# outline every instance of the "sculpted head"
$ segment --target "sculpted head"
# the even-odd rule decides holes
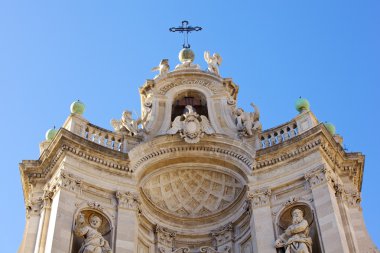
[[[301,222],[303,219],[303,211],[297,208],[296,207],[293,211],[292,209],[292,216],[293,224],[297,224]]]
[[[97,229],[101,226],[102,222],[102,219],[98,216],[94,214],[92,214],[89,218],[89,222],[90,226],[96,229]]]
[[[132,119],[132,115],[131,111],[125,110],[122,115],[122,118],[125,120]]]

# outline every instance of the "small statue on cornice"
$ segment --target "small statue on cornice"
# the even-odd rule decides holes
[[[219,76],[219,66],[220,66],[222,62],[222,58],[218,53],[214,53],[212,57],[209,52],[210,51],[205,51],[204,54],[204,58],[206,62],[208,65],[208,71],[215,74]]]
[[[132,117],[132,112],[127,110],[125,110],[122,114],[121,120],[117,120],[113,119],[111,120],[111,124],[113,127],[115,131],[122,131],[123,129],[128,131],[131,136],[134,136],[139,134],[143,132],[147,132],[146,127],[148,117],[151,111],[151,108],[147,107],[146,108],[142,118],[139,117],[138,119],[134,120]]]
[[[262,127],[259,118],[260,115],[258,107],[253,103],[250,105],[254,108],[254,112],[245,112],[242,108],[238,108],[233,111],[233,115],[235,116],[235,123],[238,131],[243,135],[247,136],[251,136],[253,135],[253,131],[261,130]]]
[[[188,143],[198,143],[202,137],[206,134],[210,135],[215,133],[215,132],[206,116],[202,115],[198,115],[195,110],[191,105],[186,105],[186,112],[182,115],[176,117],[172,123],[172,127],[166,133],[173,135],[179,132],[181,137]]]
[[[155,78],[159,77],[166,76],[170,69],[169,62],[169,60],[167,59],[162,59],[160,63],[157,67],[152,68],[152,71],[159,71],[159,74],[154,77]]]

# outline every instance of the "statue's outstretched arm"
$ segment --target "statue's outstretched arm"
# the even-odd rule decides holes
[[[258,107],[257,107],[252,101],[250,105],[253,107],[254,111],[254,116],[253,120],[256,121],[258,121],[260,116],[260,112]]]

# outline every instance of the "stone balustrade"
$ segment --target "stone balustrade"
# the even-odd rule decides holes
[[[111,149],[119,151],[123,151],[123,135],[101,128],[90,123],[88,123],[84,129],[84,131],[82,137],[88,140],[96,143]]]
[[[127,137],[125,134],[111,131],[92,124],[87,121],[83,117],[75,115],[71,115],[64,124],[64,128],[80,136],[85,139],[114,150],[126,153],[127,151]]]
[[[297,122],[294,120],[291,121],[277,127],[269,129],[264,131],[259,134],[260,146],[259,148],[266,148],[283,142],[298,135],[299,134],[298,129]]]

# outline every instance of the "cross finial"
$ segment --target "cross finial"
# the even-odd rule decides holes
[[[188,26],[189,22],[185,20],[183,21],[182,22],[182,26],[169,28],[169,31],[174,32],[179,32],[184,34],[184,41],[183,48],[190,48],[190,44],[188,42],[188,34],[192,32],[193,31],[201,31],[202,29],[203,28],[198,26],[192,27],[193,26]]]

